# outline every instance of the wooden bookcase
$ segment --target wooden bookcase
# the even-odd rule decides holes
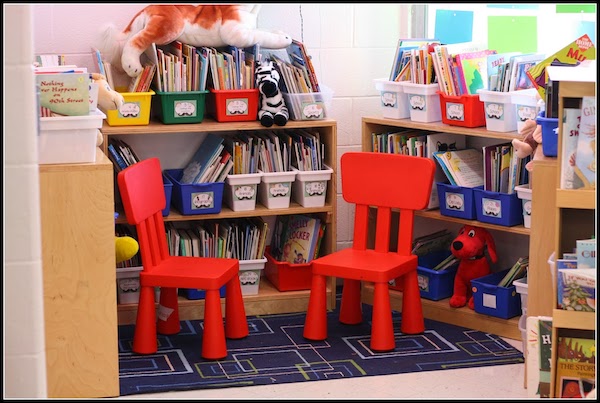
[[[44,323],[48,398],[90,398],[119,396],[118,336],[117,331],[117,309],[115,283],[113,168],[111,161],[98,149],[95,163],[40,165],[40,197],[44,306]]]
[[[589,239],[591,234],[595,235],[596,213],[596,195],[595,189],[560,189],[561,166],[560,162],[564,156],[561,149],[563,130],[563,106],[567,98],[573,98],[578,99],[584,96],[596,96],[596,83],[592,81],[559,81],[559,114],[558,118],[559,126],[557,164],[555,180],[553,188],[556,202],[554,211],[556,232],[554,243],[555,258],[561,257],[563,253],[572,251],[576,244],[576,239]],[[580,312],[557,309],[557,292],[556,283],[550,283],[543,288],[552,290],[552,327],[551,384],[550,397],[555,397],[556,381],[557,339],[559,329],[596,330],[596,312]]]
[[[108,138],[112,136],[118,136],[126,141],[128,136],[172,136],[173,141],[180,141],[179,133],[213,133],[225,136],[241,131],[248,132],[264,130],[280,131],[307,128],[319,131],[321,138],[326,150],[324,163],[334,170],[327,187],[326,201],[324,207],[303,207],[292,200],[288,209],[268,209],[257,202],[255,210],[234,212],[224,204],[219,214],[182,215],[172,206],[169,215],[164,218],[165,222],[180,222],[258,216],[262,217],[297,214],[316,214],[327,223],[325,234],[320,250],[322,255],[336,251],[336,169],[337,161],[336,152],[337,142],[336,121],[330,119],[309,121],[289,121],[284,127],[274,126],[266,128],[257,121],[237,122],[219,122],[205,117],[201,123],[179,124],[166,125],[152,120],[148,125],[136,126],[110,126],[105,122],[102,129],[103,139],[103,151],[107,154]],[[243,296],[247,315],[275,314],[306,311],[310,290],[280,292],[262,275],[258,294]],[[180,296],[180,319],[185,320],[204,318],[204,300],[190,300]],[[134,324],[137,312],[137,304],[118,304],[118,324]],[[328,287],[328,309],[335,307],[335,279],[331,278]],[[121,211],[116,223],[126,223],[125,215]],[[162,169],[179,168],[166,166]],[[181,165],[186,163],[182,160]]]
[[[426,318],[495,334],[517,340],[521,340],[521,334],[518,328],[518,316],[507,320],[477,313],[467,307],[457,309],[449,307],[448,298],[437,301],[422,299],[423,311]],[[371,151],[371,134],[395,131],[399,128],[406,128],[436,133],[441,132],[465,136],[469,139],[494,139],[507,142],[515,138],[521,137],[518,133],[514,132],[505,133],[488,131],[485,127],[471,128],[446,125],[441,122],[427,123],[414,122],[409,119],[391,119],[379,117],[362,117],[362,151]],[[422,217],[425,224],[435,221],[443,221],[452,223],[476,225],[488,229],[518,236],[527,242],[530,234],[530,229],[520,225],[510,227],[442,215],[438,209],[422,210],[416,213],[416,217]],[[392,308],[401,310],[401,292],[390,289]],[[363,298],[365,302],[372,303],[373,297],[373,285],[365,284]],[[519,257],[515,255],[515,261]]]

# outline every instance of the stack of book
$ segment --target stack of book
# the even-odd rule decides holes
[[[276,260],[293,264],[298,264],[307,263],[318,257],[321,242],[323,238],[326,223],[321,221],[318,217],[314,216],[299,214],[301,215],[277,216],[272,235],[270,246],[270,254]]]

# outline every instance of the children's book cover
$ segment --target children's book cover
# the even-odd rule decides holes
[[[562,189],[571,189],[581,187],[583,184],[576,174],[574,169],[577,146],[579,135],[581,112],[581,108],[567,108],[563,108],[562,145],[562,152],[560,185]]]
[[[546,398],[550,397],[551,381],[552,330],[552,318],[540,317],[538,324],[539,356],[539,384],[538,389],[540,398]]]
[[[499,67],[510,61],[510,57],[515,56],[521,54],[518,52],[505,52],[501,53],[491,54],[487,56],[487,69],[488,89],[491,91],[496,91],[497,87],[496,86],[499,81],[498,77],[499,75]],[[493,85],[494,82],[496,85]]]
[[[320,226],[320,219],[304,215],[292,215],[287,223],[286,241],[284,243],[282,249],[282,256],[281,261],[286,261],[292,264],[300,264],[309,262],[313,257]]]
[[[580,127],[579,137],[577,143],[577,148],[575,162],[575,171],[583,183],[583,187],[589,189],[595,189],[596,185],[596,96],[583,96],[582,101]]]
[[[593,332],[587,331],[565,331],[566,334],[560,333],[557,337],[557,351],[555,389],[555,397],[560,398],[585,398],[595,386],[596,373],[595,368],[595,359],[596,344]]]
[[[588,269],[592,269],[596,268],[596,241],[595,237],[590,239],[582,239],[576,240],[577,266],[577,268],[581,269],[585,268]]]
[[[39,87],[40,96],[39,98],[41,107],[50,109],[54,113],[67,116],[81,116],[88,115],[90,111],[89,91],[90,85],[90,74],[86,72],[62,72],[58,73],[36,73],[36,82]]]
[[[477,90],[481,89],[488,90],[487,59],[488,55],[497,53],[496,50],[491,50],[488,49],[477,52],[463,53],[456,54],[456,58],[459,72],[462,72],[461,80],[465,85],[466,93],[472,95],[477,94]]]
[[[540,95],[541,99],[546,100],[546,86],[548,82],[548,75],[545,68],[554,62],[566,65],[576,65],[587,59],[592,60],[596,60],[596,55],[595,46],[587,34],[584,34],[569,44],[538,63],[529,69],[526,73],[537,90]]]

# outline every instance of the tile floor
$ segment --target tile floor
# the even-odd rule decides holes
[[[337,399],[341,398],[364,399],[398,399],[439,398],[514,399],[527,398],[527,391],[524,387],[524,364],[507,365],[415,373],[322,381],[273,385],[264,385],[230,388],[199,390],[126,396],[117,399],[225,399],[229,400],[278,399]],[[522,351],[522,341],[506,339],[507,342]]]

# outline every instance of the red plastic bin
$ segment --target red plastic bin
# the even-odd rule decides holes
[[[292,264],[285,262],[276,261],[269,253],[269,248],[267,248],[264,255],[266,257],[267,261],[265,265],[264,273],[269,281],[280,291],[290,291],[307,290],[311,289],[312,273],[311,269],[312,263]]]
[[[238,90],[218,90],[210,89],[210,95],[208,101],[208,112],[219,122],[250,121],[257,121],[258,105],[259,94],[258,89]]]
[[[484,107],[484,103],[480,100],[479,95],[470,95],[466,94],[458,96],[450,96],[438,90],[441,108],[442,122],[445,124],[472,128],[477,127],[486,126]]]

